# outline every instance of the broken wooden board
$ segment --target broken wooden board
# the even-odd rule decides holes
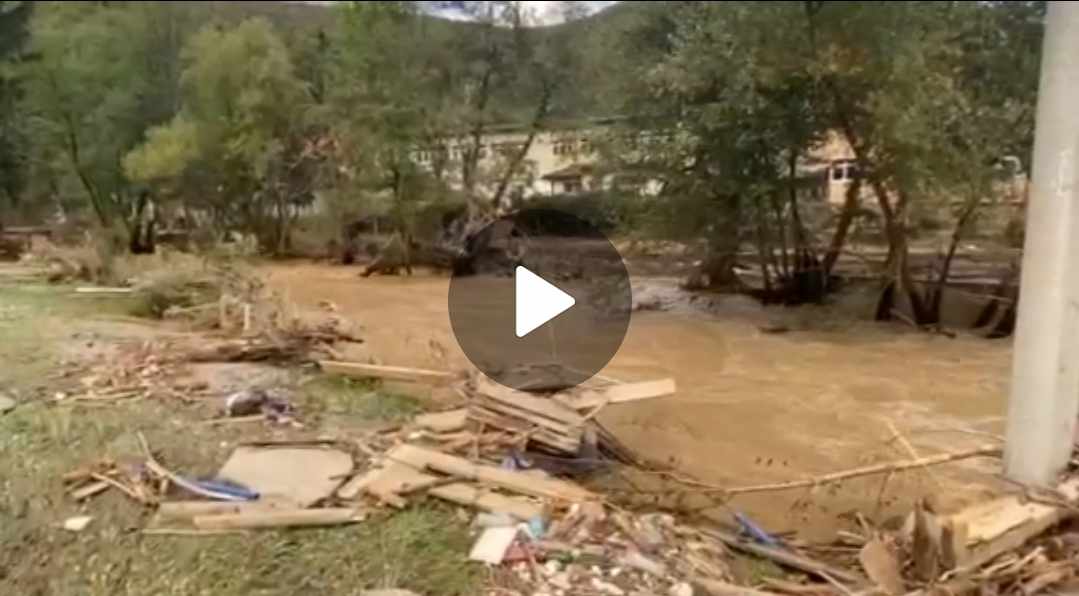
[[[124,295],[133,293],[135,289],[128,287],[79,287],[74,291],[78,294],[93,295]]]
[[[422,414],[416,417],[413,421],[418,427],[435,432],[450,432],[459,430],[463,428],[467,425],[468,415],[468,410],[464,408],[441,412]]]
[[[389,451],[386,456],[389,461],[407,464],[419,470],[430,469],[446,474],[479,481],[495,487],[530,496],[568,502],[584,502],[598,499],[597,495],[576,484],[552,478],[543,478],[528,474],[481,464],[476,464],[458,457],[408,444],[401,444]]]
[[[586,410],[610,404],[616,404],[662,397],[674,394],[676,390],[676,384],[674,379],[669,378],[658,380],[608,385],[604,387],[585,389],[579,389],[555,393],[552,398],[576,410]]]
[[[822,577],[826,576],[850,584],[859,584],[863,583],[862,579],[847,571],[793,552],[747,541],[737,536],[721,530],[701,530],[704,534],[722,542],[731,548],[773,561],[778,564],[816,576]]]
[[[322,370],[327,373],[362,379],[373,378],[435,384],[446,384],[454,381],[455,375],[449,372],[406,367],[390,366],[338,361],[322,360],[318,363]]]
[[[477,377],[476,382],[477,391],[469,408],[469,418],[496,428],[518,432],[527,432],[532,440],[546,445],[559,451],[575,454],[579,451],[585,423],[585,419],[574,411],[555,401],[505,387],[484,377]]]
[[[314,448],[272,448],[238,447],[232,454],[218,473],[219,478],[239,484],[259,493],[263,498],[282,497],[289,499],[301,507],[308,507],[332,494],[353,469],[352,455],[338,450]]]
[[[490,428],[496,428],[500,430],[521,433],[528,433],[530,439],[536,442],[566,453],[576,454],[580,449],[582,433],[578,433],[575,438],[536,424],[526,419],[519,418],[513,415],[507,415],[500,412],[491,410],[477,403],[469,409],[469,418]]]
[[[271,497],[252,501],[237,502],[233,501],[172,501],[160,503],[158,509],[158,515],[163,519],[191,519],[197,516],[201,516],[273,511],[278,510],[294,510],[299,508],[295,503],[284,498],[276,498]]]
[[[585,421],[583,417],[569,408],[551,399],[538,397],[528,393],[511,389],[495,382],[483,376],[478,376],[476,380],[476,389],[478,393],[511,408],[523,410],[534,414],[537,419],[541,419],[567,427],[582,427]]]
[[[956,567],[976,567],[1006,552],[1011,551],[1063,521],[1076,516],[1075,506],[1079,500],[1079,479],[1070,479],[1057,487],[1057,492],[1066,499],[1070,507],[1058,507],[1047,503],[1030,501],[1020,496],[1009,496],[976,505],[944,519],[945,537],[943,546],[946,560]]]
[[[392,502],[397,495],[419,485],[436,481],[439,477],[425,473],[412,466],[399,462],[389,461],[384,467],[372,469],[343,486],[337,493],[338,497],[347,500],[355,499],[362,493],[367,493],[384,501]],[[543,511],[541,506],[522,498],[506,496],[486,490],[464,482],[455,482],[450,484],[429,487],[424,491],[431,496],[462,505],[493,513],[505,513],[523,521],[542,515]]]
[[[83,500],[107,490],[113,485],[103,481],[97,481],[70,492],[71,497],[76,500]]]
[[[363,521],[363,513],[355,509],[345,508],[330,508],[328,509],[303,509],[268,511],[255,511],[214,515],[194,516],[193,522],[197,529],[212,530],[249,529],[284,527],[302,527],[338,525]]]

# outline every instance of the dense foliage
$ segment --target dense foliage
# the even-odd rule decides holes
[[[603,169],[659,180],[662,191],[647,208],[634,209],[633,225],[708,241],[713,253],[705,267],[709,283],[727,283],[734,253],[746,242],[760,247],[766,284],[782,287],[814,270],[826,280],[856,215],[866,208],[858,193],[868,193],[890,251],[885,277],[889,295],[908,298],[919,321],[933,322],[940,297],[914,291],[907,263],[910,222],[924,212],[951,209],[956,241],[973,220],[998,174],[995,161],[1004,154],[1029,159],[1045,2],[624,2],[591,17],[565,2],[566,24],[534,28],[521,2],[453,2],[470,20],[453,22],[428,16],[417,2],[343,2],[328,6],[294,3],[0,2],[0,194],[8,217],[56,212],[133,235],[149,194],[221,236],[232,229],[257,235],[266,251],[287,251],[293,222],[310,205],[339,222],[370,216],[388,217],[405,239],[418,234],[418,215],[437,205],[460,205],[473,218],[516,204],[512,180],[531,175],[524,156],[536,135],[559,122],[591,116],[620,116],[621,126],[602,143]],[[816,188],[800,167],[821,144],[838,139],[853,148],[861,178],[829,229],[809,229],[804,212]],[[484,135],[510,122],[528,133],[525,144],[482,161]],[[418,167],[414,154],[449,137],[459,150],[433,152],[429,168]]]

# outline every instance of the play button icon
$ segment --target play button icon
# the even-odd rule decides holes
[[[629,275],[618,251],[594,225],[580,218],[557,210],[525,209],[503,217],[468,237],[467,252],[456,264],[448,295],[449,315],[453,333],[464,354],[485,376],[514,389],[554,389],[582,383],[602,370],[616,354],[628,329],[631,307]]]
[[[576,302],[575,298],[522,266],[517,266],[515,270],[515,333],[518,338],[524,337],[539,327],[572,307]]]

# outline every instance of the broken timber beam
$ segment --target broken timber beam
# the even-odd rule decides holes
[[[504,429],[528,433],[531,439],[563,452],[574,454],[579,451],[586,419],[572,409],[556,401],[506,387],[481,376],[476,379],[476,393],[469,408],[469,417],[479,422]]]
[[[704,530],[703,533],[716,539],[734,549],[763,558],[768,559],[778,564],[824,578],[830,578],[850,584],[858,584],[867,583],[863,579],[846,571],[789,551],[750,542],[728,533],[720,530]]]
[[[339,361],[324,360],[319,362],[320,367],[325,373],[336,374],[353,378],[372,378],[434,384],[436,385],[447,384],[454,380],[455,374],[445,371],[439,371],[407,367],[391,366]]]
[[[98,295],[124,295],[133,293],[135,289],[128,287],[102,287],[84,286],[75,289],[75,293],[79,294]]]
[[[425,490],[428,495],[458,504],[493,513],[505,513],[523,521],[542,515],[543,509],[540,505],[523,499],[499,494],[460,481],[438,486],[432,484],[442,480],[434,475],[425,473],[408,464],[390,461],[384,467],[371,470],[341,487],[336,493],[339,498],[351,500],[365,492],[395,507],[403,495],[423,483],[433,483]]]
[[[347,508],[328,508],[324,509],[303,509],[268,511],[252,511],[212,515],[199,515],[192,518],[196,528],[206,530],[252,529],[259,528],[339,525],[362,521],[363,513],[355,509]]]
[[[1057,487],[1057,491],[1065,500],[1058,505],[1040,501],[1034,501],[1015,495],[1004,497],[976,505],[943,519],[945,560],[954,563],[956,568],[972,568],[977,567],[1006,552],[1012,551],[1056,525],[1077,515],[1079,498],[1079,479],[1070,479]]]
[[[544,478],[482,464],[476,464],[458,457],[409,444],[401,444],[389,451],[386,456],[389,461],[406,464],[419,470],[430,469],[446,474],[485,483],[491,486],[538,498],[544,498],[571,503],[589,501],[598,499],[597,495],[574,483],[552,478]],[[432,489],[432,495],[439,489]]]
[[[671,395],[676,392],[676,384],[673,378],[641,382],[615,384],[602,387],[556,393],[553,398],[558,401],[577,410],[589,409],[606,405],[650,399]]]

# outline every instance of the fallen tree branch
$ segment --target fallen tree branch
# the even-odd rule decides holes
[[[792,552],[746,541],[731,534],[718,530],[703,530],[704,534],[722,542],[731,548],[773,561],[778,564],[820,577],[830,582],[836,580],[856,585],[866,583],[864,579],[846,571]]]
[[[911,460],[871,465],[827,474],[803,480],[738,487],[722,490],[729,495],[733,495],[807,488],[859,477],[902,471],[977,457],[999,457],[1003,450],[998,446],[983,446],[965,451],[943,453]]]

